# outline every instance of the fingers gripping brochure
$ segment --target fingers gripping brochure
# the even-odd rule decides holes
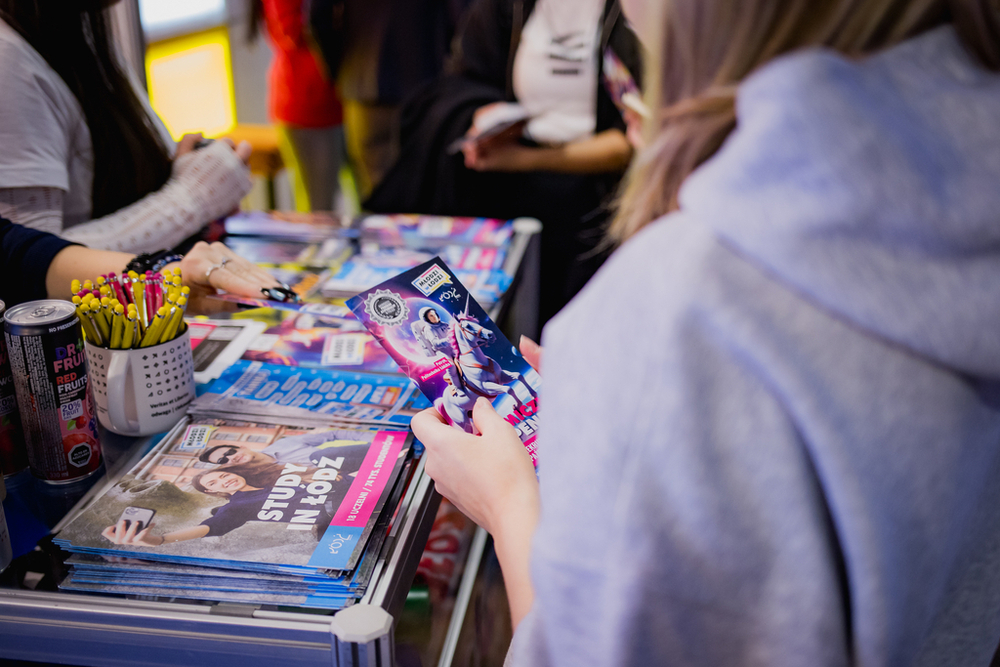
[[[472,409],[478,397],[487,397],[501,416],[515,427],[536,465],[537,397],[541,377],[518,352],[440,258],[435,258],[348,300],[348,305],[404,372],[436,407],[449,423],[473,434]]]

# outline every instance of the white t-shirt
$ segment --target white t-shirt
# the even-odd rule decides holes
[[[527,125],[525,135],[541,144],[564,144],[593,134],[596,126],[596,87],[598,83],[597,51],[604,0],[539,0],[523,28],[513,67],[513,89],[518,102],[527,109],[532,118]]]
[[[82,108],[66,84],[37,51],[0,18],[0,89],[4,98],[0,104],[0,188],[53,187],[63,191],[63,227],[68,228],[90,219],[92,210],[93,165],[94,161],[92,141]],[[166,131],[158,117],[147,108],[162,136]],[[49,232],[58,234],[63,230],[44,228]],[[172,140],[167,141],[168,150],[174,149]],[[146,103],[145,96],[140,94],[140,100]]]

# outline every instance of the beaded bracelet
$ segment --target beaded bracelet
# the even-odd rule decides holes
[[[131,271],[142,274],[147,271],[158,272],[170,263],[182,260],[183,256],[171,252],[170,250],[165,249],[152,253],[141,253],[132,259],[125,268],[124,273]]]

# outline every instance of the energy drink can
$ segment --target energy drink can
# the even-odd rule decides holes
[[[101,467],[101,454],[95,405],[88,381],[86,355],[82,338],[82,330],[72,303],[58,300],[41,300],[18,305],[7,310],[4,316],[5,335],[21,418],[29,464],[34,476],[51,483],[67,483],[89,476]]]
[[[0,336],[0,469],[5,477],[21,472],[27,467],[28,463],[15,393],[14,382],[8,357],[6,345],[2,336]],[[5,303],[0,300],[0,317],[5,311]]]

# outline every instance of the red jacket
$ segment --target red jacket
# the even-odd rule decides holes
[[[342,124],[342,109],[339,97],[333,83],[326,79],[309,47],[304,34],[302,0],[263,0],[264,17],[267,31],[274,45],[274,55],[269,73],[269,112],[273,120],[286,124],[304,127],[326,127]]]

